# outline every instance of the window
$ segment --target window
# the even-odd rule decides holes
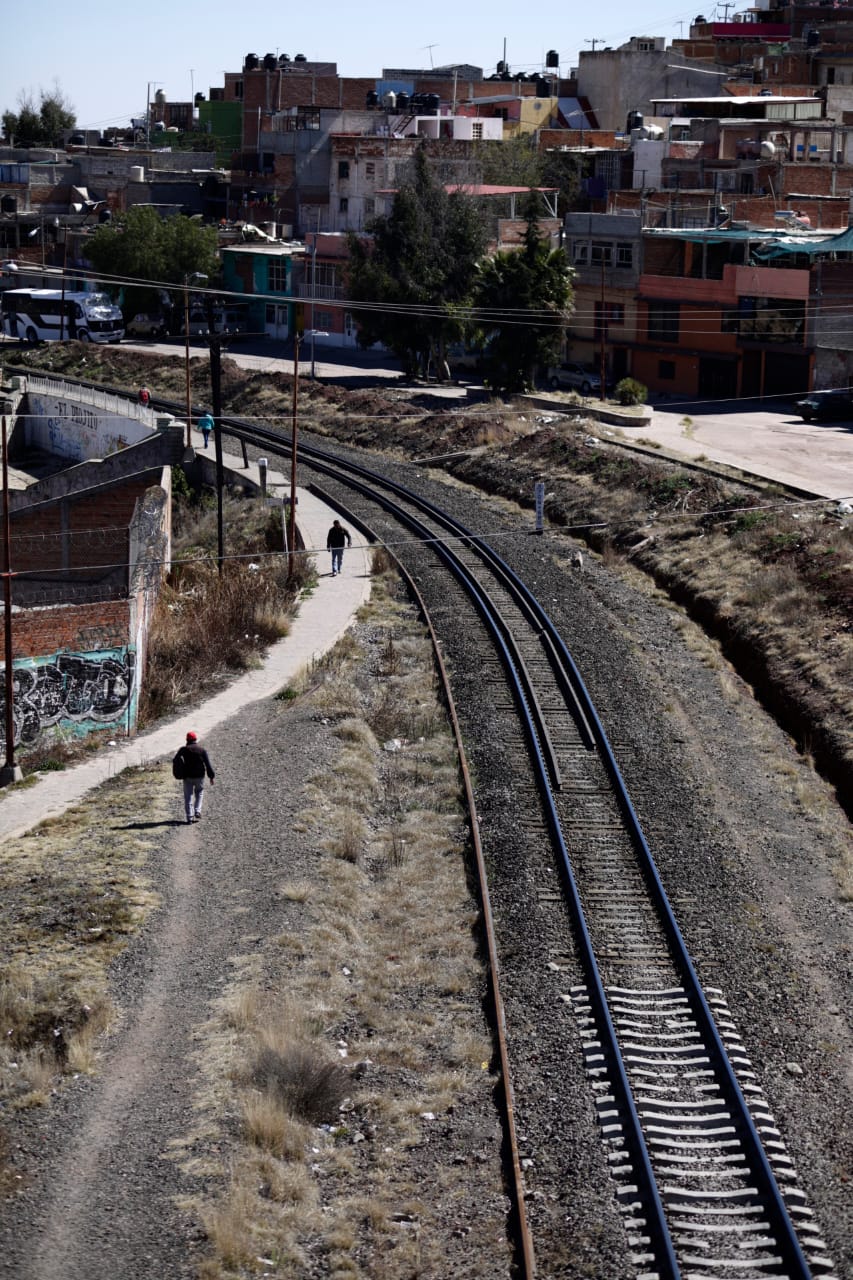
[[[662,380],[673,380],[675,377],[675,362],[668,360],[661,360],[658,364],[658,377]]]
[[[338,162],[338,178],[344,180],[349,179],[350,173],[350,165],[348,161],[343,160]]]
[[[243,100],[243,80],[236,80],[234,83],[234,94],[236,100]]]
[[[593,265],[599,265],[610,266],[612,263],[613,245],[609,242],[593,241],[592,244],[591,260]]]
[[[616,261],[618,267],[629,268],[633,266],[633,245],[630,243],[617,243],[616,250]]]
[[[573,243],[573,260],[575,264],[584,265],[588,263],[589,257],[589,244],[585,241],[577,241]]]
[[[483,140],[483,125],[481,121],[474,121],[472,124],[472,132],[471,134],[472,140]]]
[[[365,174],[366,178],[375,178],[375,162],[366,162],[365,167]]]
[[[267,287],[270,292],[286,292],[287,288],[287,263],[284,259],[277,261],[268,261]]]
[[[375,213],[375,199],[371,197],[364,198],[364,217],[372,217]]]
[[[328,331],[332,329],[333,320],[332,313],[328,311],[315,310],[313,319],[314,323],[313,327],[318,330],[323,330]]]
[[[346,213],[348,210],[348,197],[341,197],[339,201],[339,211],[342,213]]]
[[[676,343],[679,339],[679,327],[680,309],[678,304],[659,302],[649,302],[648,307],[648,338],[653,341],[670,342]]]
[[[625,311],[623,304],[595,301],[595,338],[600,339],[613,326],[619,326],[624,325]],[[606,327],[603,334],[602,316]]]

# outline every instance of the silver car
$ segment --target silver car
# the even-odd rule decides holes
[[[599,375],[587,366],[574,362],[562,362],[561,364],[548,370],[548,385],[553,389],[568,389],[580,391],[583,395],[589,395],[594,392],[598,393],[601,388],[601,380]]]

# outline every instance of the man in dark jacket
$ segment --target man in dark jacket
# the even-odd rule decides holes
[[[189,731],[186,736],[186,743],[177,753],[173,760],[173,775],[183,780],[185,810],[187,823],[193,823],[201,819],[204,794],[205,777],[209,778],[212,786],[215,774],[206,750],[199,745],[196,732]]]
[[[351,546],[351,536],[348,530],[342,526],[339,520],[335,519],[327,535],[327,550],[331,551],[332,576],[336,576],[342,569],[342,562],[344,546]]]

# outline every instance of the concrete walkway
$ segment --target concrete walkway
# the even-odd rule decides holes
[[[371,586],[369,548],[354,534],[352,548],[345,550],[342,574],[332,579],[329,556],[325,549],[327,531],[336,513],[302,488],[298,492],[298,523],[307,551],[314,552],[318,575],[316,587],[302,598],[289,635],[272,646],[262,668],[248,672],[212,698],[195,707],[183,709],[177,717],[129,740],[116,738],[114,746],[104,746],[95,757],[56,773],[40,775],[35,783],[0,792],[0,840],[20,835],[46,818],[57,815],[81,799],[90,790],[125,769],[172,756],[183,743],[186,730],[192,727],[202,738],[249,703],[274,695],[335,644],[348,628],[357,609],[369,598]],[[235,471],[245,473],[240,458],[226,459]],[[284,483],[284,477],[271,474],[269,481],[277,486]],[[256,466],[249,471],[257,476]]]

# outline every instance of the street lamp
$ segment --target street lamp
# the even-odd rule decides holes
[[[185,379],[186,401],[186,448],[192,448],[192,410],[189,341],[189,287],[192,282],[207,281],[208,277],[205,273],[195,272],[184,276],[185,345]]]

